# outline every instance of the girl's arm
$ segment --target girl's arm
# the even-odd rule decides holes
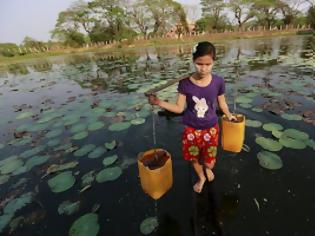
[[[178,93],[176,104],[175,104],[160,100],[154,95],[150,95],[149,98],[149,100],[150,104],[154,105],[158,105],[160,107],[172,112],[177,113],[181,113],[184,111],[186,102],[186,96],[180,93]]]
[[[218,103],[220,108],[227,117],[230,120],[234,120],[232,119],[236,120],[236,119],[230,112],[227,104],[226,101],[224,94],[223,94],[219,96],[218,97]]]

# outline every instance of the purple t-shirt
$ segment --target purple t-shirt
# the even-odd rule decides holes
[[[209,85],[205,87],[201,87],[197,85],[190,81],[189,77],[181,80],[178,85],[178,92],[186,96],[186,102],[187,106],[184,112],[183,121],[184,125],[192,127],[196,129],[206,129],[214,126],[218,122],[218,118],[216,114],[217,100],[217,96],[224,94],[225,90],[225,86],[223,78],[217,75],[212,74],[212,79]]]

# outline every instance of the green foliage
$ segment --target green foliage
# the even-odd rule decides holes
[[[310,24],[312,29],[315,29],[315,6],[313,6],[309,8],[307,15],[307,20],[308,24]]]

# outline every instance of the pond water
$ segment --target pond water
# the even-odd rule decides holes
[[[224,77],[226,84],[226,95],[231,111],[246,115],[245,144],[250,147],[237,154],[219,150],[215,170],[215,181],[206,184],[201,194],[194,193],[192,187],[197,178],[189,163],[184,161],[181,156],[182,117],[164,113],[152,108],[147,102],[144,92],[192,72],[191,51],[192,45],[187,45],[131,50],[125,53],[89,53],[71,56],[57,57],[8,66],[0,70],[0,206],[0,235],[137,235],[217,235],[315,235],[315,91],[315,69],[314,36],[289,36],[264,39],[232,40],[217,44],[218,58],[214,67],[214,72]],[[163,197],[155,201],[142,191],[138,174],[137,159],[138,154],[156,147],[166,149],[171,155],[173,166],[173,186]],[[157,94],[162,98],[175,101],[177,85],[173,84]],[[155,137],[153,132],[154,119]]]

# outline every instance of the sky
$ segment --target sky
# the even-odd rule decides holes
[[[5,43],[10,42],[20,44],[26,35],[40,41],[48,41],[50,38],[50,31],[54,28],[59,12],[67,9],[75,0],[0,0],[0,43]],[[190,5],[199,5],[200,0],[177,0],[177,2]]]

